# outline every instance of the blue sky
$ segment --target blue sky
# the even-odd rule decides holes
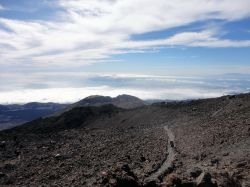
[[[249,92],[248,84],[250,71],[250,0],[233,1],[229,0],[192,0],[188,1],[180,0],[173,1],[167,0],[160,0],[156,2],[152,0],[119,0],[56,0],[52,1],[46,0],[0,0],[0,98],[0,103],[9,103],[37,101],[73,102],[86,96],[94,94],[115,96],[124,93],[129,93],[145,99],[154,98],[179,99],[213,97],[236,92]],[[67,94],[67,98],[57,99],[62,90]]]

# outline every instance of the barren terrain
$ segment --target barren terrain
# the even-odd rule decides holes
[[[249,186],[250,176],[250,94],[244,94],[235,96],[226,96],[221,98],[171,103],[161,103],[134,109],[127,110],[116,108],[111,105],[96,107],[75,108],[59,116],[34,121],[20,127],[5,131],[0,133],[0,184],[15,186],[37,186],[41,185],[50,186],[217,186],[230,187],[241,186],[245,187]]]

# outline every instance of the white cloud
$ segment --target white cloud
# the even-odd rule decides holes
[[[245,18],[250,16],[250,0],[244,0],[235,1],[227,0],[191,0],[187,1],[179,0],[174,1],[168,0],[159,0],[156,2],[152,0],[121,0],[117,1],[113,0],[58,0],[55,4],[64,10],[57,15],[60,19],[43,21],[39,20],[27,21],[20,21],[4,18],[0,18],[0,26],[4,27],[11,31],[0,29],[0,51],[1,63],[31,63],[47,65],[53,64],[68,65],[87,64],[106,59],[115,54],[134,52],[140,52],[145,49],[150,49],[154,47],[167,46],[211,47],[246,47],[250,46],[250,40],[243,41],[224,39],[220,38],[219,30],[207,30],[196,32],[185,32],[179,33],[164,39],[148,41],[131,41],[131,36],[135,34],[141,34],[152,31],[157,31],[190,24],[199,21],[203,21],[211,19],[219,19],[229,21],[233,21]]]
[[[27,75],[12,73],[0,73],[0,85],[4,85],[8,87],[1,87],[0,92],[0,104],[13,103],[42,102],[58,102],[62,103],[69,102],[75,102],[90,95],[103,95],[116,96],[120,94],[128,94],[136,96],[143,99],[188,99],[199,98],[216,97],[235,92],[249,92],[250,74],[222,75],[218,75],[211,78],[195,76],[197,77],[185,76],[166,76],[142,74],[130,74],[100,73],[63,72],[43,72],[41,73],[32,73]]]
[[[212,92],[210,91],[209,93],[204,90],[198,89],[181,88],[169,89],[147,90],[140,89],[120,88],[119,89],[106,86],[100,86],[98,87],[72,88],[61,88],[39,89],[31,89],[3,92],[0,93],[0,100],[2,104],[18,103],[39,102],[49,102],[66,103],[70,103],[75,102],[86,97],[90,95],[106,95],[114,97],[118,95],[126,93],[132,95],[139,97],[143,99],[156,99],[154,98],[163,99],[174,99],[181,100],[179,99],[198,98],[204,98],[217,97],[227,93],[226,91],[224,92],[218,91]],[[12,99],[15,98],[15,101]]]
[[[0,11],[5,9],[0,3]]]

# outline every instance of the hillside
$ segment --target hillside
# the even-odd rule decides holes
[[[233,96],[225,96],[220,98],[191,101],[156,104],[133,109],[121,109],[111,105],[77,107],[58,116],[37,120],[16,128],[0,132],[0,185],[37,186],[41,185],[50,186],[184,186],[198,186],[245,187],[250,186],[250,93]]]
[[[126,109],[130,109],[144,106],[146,103],[142,100],[136,97],[128,95],[120,95],[114,98],[105,96],[99,96],[93,95],[95,96],[90,96],[75,103],[71,104],[44,103],[38,103],[34,102],[21,105],[16,104],[10,105],[0,105],[0,130],[8,129],[36,119],[42,117],[53,115],[57,116],[76,107],[99,106],[111,104],[117,107]]]
[[[125,95],[120,95],[114,98],[106,96],[97,96],[99,95],[94,96],[90,96],[72,105],[75,107],[95,106],[99,106],[108,104],[112,104],[117,107],[126,109],[130,109],[140,107],[145,105],[145,102],[142,100],[136,97],[123,94]]]
[[[0,130],[7,129],[16,126],[20,125],[29,121],[31,121],[38,118],[50,115],[60,110],[61,110],[67,106],[66,104],[48,103],[40,103],[32,102],[34,103],[29,103],[22,105],[16,105],[18,104],[12,105],[0,105]]]
[[[94,95],[87,97],[77,102],[70,105],[64,109],[56,113],[56,115],[59,115],[76,107],[80,107],[97,106],[107,105],[111,104],[119,108],[127,109],[131,109],[141,107],[146,105],[146,102],[136,97],[128,95],[123,94],[113,98],[108,96],[104,96]]]

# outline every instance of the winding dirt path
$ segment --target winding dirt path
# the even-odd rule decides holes
[[[166,130],[168,137],[168,141],[167,154],[166,159],[160,167],[153,173],[148,177],[146,179],[147,181],[151,181],[155,180],[165,173],[170,167],[172,167],[174,159],[175,159],[175,155],[174,142],[174,135],[171,130],[170,130],[168,126],[164,126],[164,130]]]

